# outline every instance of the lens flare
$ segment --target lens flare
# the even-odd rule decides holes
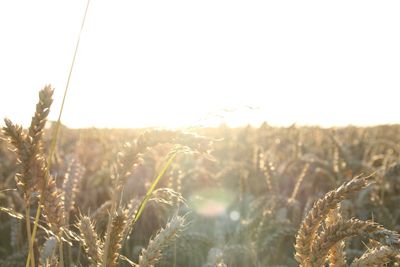
[[[189,198],[188,204],[200,215],[207,217],[214,217],[226,214],[227,209],[232,202],[234,198],[233,194],[229,191],[222,189],[207,188],[194,192]]]

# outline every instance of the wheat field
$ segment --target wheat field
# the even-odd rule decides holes
[[[352,127],[323,129],[318,127],[273,127],[265,123],[259,127],[230,128],[225,126],[177,131],[156,129],[71,129],[47,120],[53,99],[53,89],[47,85],[40,93],[30,126],[25,128],[13,123],[12,118],[4,119],[0,142],[0,266],[58,266],[223,267],[305,266],[400,266],[400,126]]]

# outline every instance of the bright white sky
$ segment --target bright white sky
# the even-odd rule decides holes
[[[233,125],[252,123],[257,125],[265,120],[272,124],[286,125],[296,122],[300,124],[341,125],[351,124],[366,125],[400,122],[400,1],[233,1],[206,0],[198,1],[181,0],[139,1],[110,1],[92,0],[82,36],[63,115],[63,123],[71,127],[140,127],[151,126],[174,127],[223,122]],[[0,117],[9,117],[19,123],[27,124],[31,118],[39,89],[50,82],[56,89],[55,102],[50,118],[56,119],[86,4],[86,1],[0,1]]]

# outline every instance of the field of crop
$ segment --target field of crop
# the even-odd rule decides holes
[[[94,266],[223,267],[309,266],[400,266],[400,126],[396,125],[364,128],[352,127],[329,129],[293,126],[282,128],[272,127],[265,123],[258,128],[248,127],[232,129],[228,127],[192,129],[187,131],[108,129],[71,129],[46,122],[52,100],[52,89],[46,86],[40,93],[31,125],[26,129],[14,124],[11,117],[3,122],[0,143],[0,266]],[[58,139],[53,139],[53,133],[59,129]]]

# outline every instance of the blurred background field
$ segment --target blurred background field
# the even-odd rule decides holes
[[[197,133],[213,141],[208,156],[196,153],[178,155],[158,187],[173,190],[177,194],[171,194],[158,189],[122,249],[124,255],[136,261],[142,248],[146,247],[149,239],[175,214],[188,214],[190,223],[174,244],[163,250],[163,257],[156,266],[214,266],[217,259],[222,257],[226,266],[297,266],[294,257],[295,235],[305,214],[312,206],[313,202],[344,182],[361,173],[367,174],[376,173],[376,183],[342,205],[343,217],[350,218],[371,219],[392,230],[400,231],[399,195],[400,191],[399,155],[400,151],[399,126],[353,127],[324,129],[317,127],[272,127],[265,123],[259,127],[230,128],[226,127],[197,129]],[[75,206],[70,211],[69,222],[73,231],[79,213],[91,215],[99,233],[104,232],[107,224],[107,207],[113,190],[112,167],[125,142],[135,143],[146,130],[98,129],[69,129],[65,127],[61,131],[52,169],[58,187],[63,188],[62,184],[67,175],[77,175]],[[135,198],[142,199],[160,169],[171,146],[179,140],[170,139],[172,131],[151,130],[153,138],[166,139],[165,143],[147,149],[141,156],[142,160],[124,184],[122,203],[126,203]],[[25,257],[26,243],[22,222],[1,212],[0,253],[3,262],[15,267]],[[17,191],[2,191],[15,188],[16,159],[3,140],[1,144],[1,183],[0,206],[9,207],[23,214],[23,201]],[[357,239],[348,243],[346,251],[349,260],[360,256],[365,249],[363,243]],[[79,258],[79,266],[86,266],[88,260],[80,251],[80,246],[72,246],[73,263]],[[47,238],[45,232],[39,231],[38,245]],[[50,127],[46,130],[44,145],[48,148]],[[15,265],[10,264],[15,258]]]

